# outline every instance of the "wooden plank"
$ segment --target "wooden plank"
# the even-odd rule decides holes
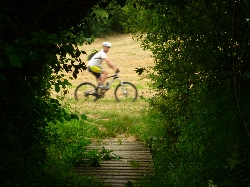
[[[138,151],[145,151],[150,152],[149,148],[140,146],[131,145],[127,146],[129,145],[112,145],[110,146],[106,146],[99,147],[95,146],[87,147],[88,150],[93,149],[93,150],[97,149],[101,150],[103,148],[101,147],[105,147],[106,150],[126,150],[135,151],[133,150]]]
[[[126,170],[122,172],[118,171],[107,171],[105,174],[105,176],[120,176],[124,177],[129,176],[144,176],[148,174],[143,171],[141,171],[133,172],[129,171]],[[84,175],[84,174],[88,175],[92,175],[92,174],[96,176],[103,176],[103,172],[102,174],[103,171],[97,170],[95,171],[86,171],[88,172],[81,171],[75,172],[78,173],[80,175]]]
[[[107,150],[112,150],[111,154],[114,154],[121,157],[121,159],[115,160],[117,159],[102,161],[99,167],[94,167],[89,164],[78,164],[75,168],[72,170],[80,175],[91,175],[96,177],[101,180],[114,186],[126,186],[125,184],[129,181],[134,182],[138,180],[142,177],[146,175],[152,174],[154,171],[154,166],[152,156],[149,147],[141,142],[137,141],[131,141],[124,139],[117,140],[115,139],[109,139],[111,140],[106,140],[101,144],[93,144],[87,147],[88,150],[94,150],[99,149],[100,151],[103,147]]]
[[[108,170],[112,171],[127,170],[129,171],[134,170],[138,171],[141,170],[145,171],[148,170],[152,169],[152,167],[138,167],[122,166],[118,166],[114,167],[98,167],[100,168],[92,167],[80,167],[74,168],[74,171],[81,171],[79,170],[85,171],[89,170],[90,172],[91,170],[98,171],[96,170],[100,171],[103,171]]]
[[[149,167],[147,166],[152,165],[148,162],[141,162],[137,161],[136,163],[136,161],[130,162],[112,162],[112,160],[108,162],[109,163],[103,161],[102,163],[101,161],[101,166],[98,168],[111,167],[123,166],[126,167],[124,166],[133,167]],[[82,165],[78,165],[78,167],[91,167],[90,165],[86,164],[80,164]],[[98,169],[97,166],[96,169]]]

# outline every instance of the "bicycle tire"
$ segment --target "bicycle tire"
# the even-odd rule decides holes
[[[76,87],[74,94],[75,100],[82,102],[91,101],[96,101],[97,99],[96,90],[96,86],[93,84],[88,82],[84,82],[80,84]]]
[[[130,101],[135,102],[138,96],[138,93],[137,89],[135,85],[129,82],[124,82],[121,84],[117,85],[117,86],[114,92],[115,97],[118,102],[123,101]]]

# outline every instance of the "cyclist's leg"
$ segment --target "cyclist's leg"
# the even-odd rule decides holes
[[[99,78],[101,86],[103,84],[104,84],[105,81],[108,75],[108,71],[103,69],[102,68],[101,75]]]
[[[104,83],[108,75],[108,72],[105,70],[97,66],[89,66],[88,68],[89,72],[91,72],[97,79],[99,83],[98,87],[99,86],[102,89],[107,89],[104,85]]]
[[[102,69],[100,67],[96,66],[88,66],[88,71],[93,75],[96,77],[98,84],[101,82],[97,80],[100,80]]]

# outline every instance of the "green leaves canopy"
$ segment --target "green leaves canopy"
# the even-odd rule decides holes
[[[1,153],[0,156],[1,160],[0,169],[1,182],[0,186],[27,186],[31,185],[39,186],[43,186],[41,177],[46,157],[46,147],[49,142],[49,136],[46,132],[45,128],[49,122],[55,122],[69,116],[57,100],[50,98],[50,90],[54,85],[57,91],[70,83],[68,81],[61,72],[64,70],[71,73],[76,79],[78,71],[86,69],[84,62],[81,61],[80,54],[86,54],[78,49],[78,44],[89,44],[93,40],[85,39],[89,37],[84,35],[84,24],[82,24],[85,17],[98,0],[89,1],[75,0],[39,0],[33,1],[21,0],[17,1],[9,0],[4,0],[0,2],[0,95],[1,99],[0,106],[0,116],[1,120],[0,129]],[[106,6],[106,2],[99,6]]]
[[[248,156],[250,152],[249,146],[250,130],[249,108],[250,104],[249,96],[249,55],[250,48],[249,19],[250,15],[249,4],[245,1],[221,1],[217,0],[209,1],[170,1],[132,0],[124,9],[128,17],[128,27],[133,28],[139,39],[143,38],[142,48],[151,50],[155,58],[155,64],[149,76],[157,93],[151,100],[152,107],[161,113],[164,119],[167,143],[163,156],[165,169],[169,172],[166,181],[161,181],[171,186],[203,186],[208,185],[209,181],[219,186],[244,186],[249,184],[249,160]],[[137,35],[140,30],[142,35]]]

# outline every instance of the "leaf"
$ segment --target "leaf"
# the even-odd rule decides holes
[[[146,68],[135,68],[134,72],[135,71],[138,75],[141,75],[145,69]]]
[[[81,145],[86,146],[90,145],[91,141],[90,141],[86,139],[80,139],[79,142]]]
[[[60,87],[58,83],[56,83],[55,86],[55,91],[58,93],[60,91]]]
[[[203,146],[202,144],[201,147],[199,149],[199,154],[202,155],[203,151],[204,153],[205,148],[204,144]]]
[[[76,50],[75,55],[77,57],[79,57],[81,54],[82,53],[78,50]]]
[[[75,119],[79,120],[79,117],[75,114],[71,114],[71,119]]]
[[[82,54],[87,54],[86,51],[82,51],[84,50],[80,51]]]
[[[250,78],[250,72],[246,72],[245,75],[247,78]]]
[[[81,117],[81,119],[86,120],[87,120],[87,116],[84,114],[82,114]]]
[[[6,80],[5,76],[3,76],[0,72],[0,79],[4,80],[5,82]]]
[[[76,80],[77,77],[77,74],[74,70],[73,75],[73,76]]]
[[[138,168],[139,167],[139,163],[137,162],[132,160],[130,163],[130,166],[133,168]]]
[[[133,187],[133,183],[130,181],[129,180],[126,184],[126,187]]]
[[[19,69],[22,65],[21,60],[18,56],[14,54],[10,54],[9,56],[9,60],[12,66],[19,67]]]

